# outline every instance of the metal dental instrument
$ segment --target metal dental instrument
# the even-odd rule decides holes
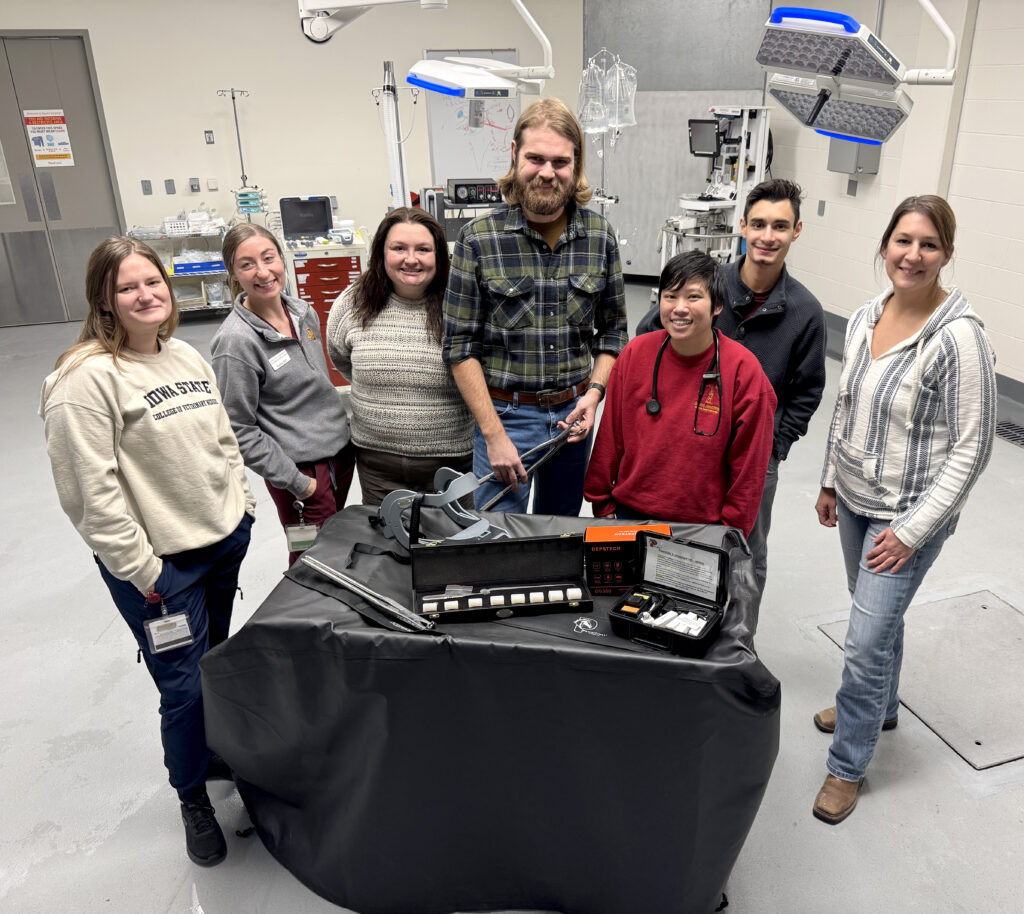
[[[579,424],[579,420],[568,426],[558,435],[540,444],[521,455],[520,459],[524,460],[535,453],[546,448],[551,449],[526,471],[527,476],[541,466],[559,450]],[[485,504],[481,510],[487,511],[502,498],[512,490],[512,484],[510,484]],[[493,471],[477,481],[479,485],[491,480],[495,475]]]
[[[418,615],[389,597],[372,590],[357,580],[307,555],[303,555],[299,558],[303,563],[322,576],[357,595],[395,621],[406,627],[419,631],[429,631],[435,628],[434,623]]]
[[[434,478],[435,492],[426,494],[403,490],[393,491],[383,498],[377,517],[370,521],[380,528],[384,536],[395,539],[399,547],[408,552],[411,544],[410,532],[403,519],[404,512],[411,507],[415,513],[422,507],[438,507],[460,527],[459,531],[445,538],[448,542],[467,542],[508,538],[509,534],[504,528],[471,514],[459,503],[459,499],[476,490],[479,486],[495,477],[493,472],[478,479],[471,473],[460,473],[447,467],[437,469]],[[528,475],[552,457],[579,425],[575,422],[547,441],[540,444],[521,455],[522,461],[545,448],[549,451],[525,471]],[[511,483],[487,503],[482,510],[487,511],[512,489]],[[418,520],[411,525],[418,528]]]

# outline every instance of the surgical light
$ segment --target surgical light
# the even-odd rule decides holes
[[[893,91],[862,89],[852,86],[839,86],[832,80],[807,78],[776,74],[769,81],[767,91],[778,103],[800,121],[826,136],[852,141],[878,145],[888,140],[907,118],[912,107],[912,100],[902,88]]]
[[[770,15],[756,59],[768,75],[767,92],[799,121],[826,136],[876,145],[888,140],[908,117],[914,103],[902,86],[909,83],[951,84],[955,74],[956,40],[929,0],[917,0],[947,38],[948,48],[946,69],[906,69],[899,59],[867,28],[848,15],[825,10],[778,6]]]
[[[421,60],[411,67],[407,81],[412,85],[447,95],[476,100],[513,97],[519,93],[539,94],[546,80],[554,77],[551,44],[521,0],[510,0],[541,44],[544,55],[544,64],[539,66],[520,66],[487,59],[451,57],[440,60]],[[328,40],[335,32],[375,6],[417,2],[425,9],[447,9],[447,0],[325,0],[298,0],[300,21],[304,34],[313,41],[322,42]]]
[[[869,30],[849,16],[822,10],[780,7],[773,12],[765,28],[765,33],[755,60],[765,69],[797,75],[808,74],[831,77],[895,89],[902,81],[906,70]]]

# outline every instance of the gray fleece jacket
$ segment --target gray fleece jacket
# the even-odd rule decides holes
[[[301,300],[283,295],[299,339],[287,338],[244,307],[242,294],[211,341],[212,363],[224,404],[246,465],[279,489],[286,489],[298,498],[306,489],[310,480],[296,466],[333,457],[350,441],[349,423],[339,394],[330,380],[321,341],[320,318],[314,309]]]

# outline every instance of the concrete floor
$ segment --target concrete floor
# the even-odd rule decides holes
[[[0,774],[4,805],[0,830],[0,910],[28,914],[131,912],[195,914],[194,896],[207,914],[310,914],[343,911],[307,890],[265,851],[257,837],[237,837],[249,820],[231,785],[216,781],[209,790],[228,838],[228,860],[208,871],[187,861],[175,795],[166,783],[158,734],[157,696],[85,548],[56,502],[37,411],[41,380],[77,331],[76,326],[54,325],[0,330],[0,422],[5,490],[0,556],[3,579],[0,613]],[[824,774],[828,738],[813,728],[811,713],[833,701],[843,655],[817,627],[846,617],[848,608],[837,533],[818,526],[814,512],[827,418],[835,395],[838,365],[831,361],[824,405],[782,469],[770,542],[770,564],[757,641],[760,656],[784,687],[780,752],[763,805],[727,886],[730,912],[861,914],[865,912],[1024,912],[1024,889],[1019,870],[1024,839],[1024,760],[976,772],[905,708],[898,728],[881,739],[859,806],[849,821],[832,828],[812,818],[811,806]],[[926,579],[916,603],[988,589],[1024,611],[1024,565],[1019,558],[1024,451],[998,440],[992,462],[971,498],[958,529]],[[244,600],[236,604],[235,627],[241,626],[279,579],[285,557],[284,541],[265,488],[256,483],[259,518],[241,577]],[[185,323],[178,333],[206,354],[215,321]],[[630,328],[646,308],[649,288],[630,286]],[[928,667],[929,657],[907,655],[906,667]],[[1017,698],[1014,688],[991,701]]]

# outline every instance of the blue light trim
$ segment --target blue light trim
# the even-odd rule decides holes
[[[846,32],[856,34],[860,29],[860,24],[849,15],[825,10],[794,7],[778,7],[772,12],[769,22],[776,25],[780,24],[783,19],[802,19],[842,25]]]
[[[814,128],[817,133],[831,138],[835,138],[843,140],[868,145],[882,145],[882,141],[845,135]]]
[[[454,88],[430,82],[410,74],[405,78],[409,84],[428,90],[455,97],[465,97],[465,89],[459,88]]]

